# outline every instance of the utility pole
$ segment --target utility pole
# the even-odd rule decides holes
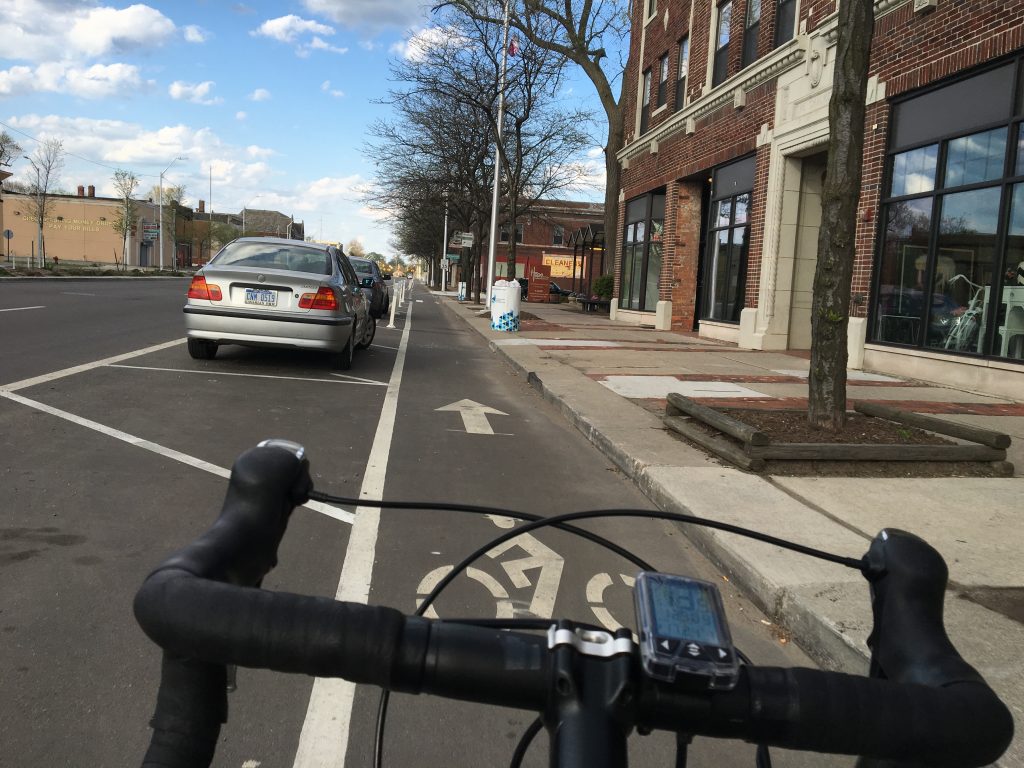
[[[444,213],[443,238],[441,256],[441,286],[442,292],[446,292],[446,280],[448,273],[448,266],[447,254],[448,240],[447,236],[448,230],[448,194],[446,190],[443,195],[445,204]]]
[[[504,7],[502,54],[499,85],[498,106],[496,129],[496,140],[490,233],[488,255],[488,262],[485,306],[489,308],[491,301],[491,287],[493,283],[495,266],[497,241],[497,227],[499,192],[501,173],[501,147],[503,127],[504,93],[506,82],[507,53],[509,32],[509,0],[505,0]]]

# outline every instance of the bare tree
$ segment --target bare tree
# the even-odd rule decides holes
[[[128,243],[129,235],[136,226],[138,217],[137,204],[133,197],[139,185],[139,179],[134,173],[124,170],[116,170],[112,181],[121,201],[118,212],[110,226],[122,237],[122,253],[119,265],[126,270],[128,258]]]
[[[617,155],[624,142],[624,117],[621,104],[624,81],[618,84],[618,96],[614,93],[616,80],[621,80],[625,61],[609,61],[604,42],[606,37],[617,42],[628,38],[629,30],[628,4],[612,0],[510,0],[510,26],[525,38],[528,43],[552,52],[579,66],[595,88],[607,120],[607,131],[604,149],[606,174],[604,213],[608,270],[614,264],[620,184],[620,168]],[[503,0],[444,0],[439,7],[452,6],[469,17],[500,28],[503,23]]]
[[[171,234],[172,250],[171,263],[176,265],[176,259],[178,238],[177,217],[179,207],[183,207],[184,203],[187,198],[187,193],[185,184],[178,185],[165,185],[162,189],[163,213],[163,221],[169,221]],[[152,187],[147,197],[151,201],[161,201],[161,187],[157,185]],[[162,230],[159,235],[161,239],[165,236]]]
[[[0,167],[10,167],[11,161],[20,155],[23,150],[16,140],[5,131],[0,131]]]
[[[40,261],[40,266],[45,266],[45,245],[43,230],[48,219],[52,202],[51,196],[62,172],[64,151],[62,142],[57,139],[48,139],[40,143],[31,157],[27,157],[35,176],[29,180],[29,197],[27,207],[28,214],[37,224],[38,257]]]
[[[846,372],[848,359],[847,336],[856,241],[857,211],[862,178],[865,108],[870,51],[874,24],[873,0],[840,0],[834,81],[829,108],[830,138],[822,201],[822,222],[819,233],[817,262],[812,295],[812,338],[808,393],[808,420],[813,425],[837,432],[846,424]]]
[[[366,258],[366,252],[362,243],[357,239],[352,239],[345,247],[345,254],[352,256],[362,258]]]

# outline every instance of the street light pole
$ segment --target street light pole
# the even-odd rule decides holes
[[[504,94],[505,88],[509,30],[509,0],[505,0],[504,5],[503,36],[496,131],[496,139],[490,232],[485,306],[490,308],[491,300],[491,287],[493,283],[496,257],[499,190],[501,173],[501,150],[504,104]]]
[[[164,175],[174,162],[181,160],[186,160],[189,158],[182,156],[178,156],[171,160],[165,169],[159,174],[159,268],[162,272],[164,268],[164,240],[163,217],[164,204],[163,201],[163,179]]]
[[[442,293],[446,291],[446,280],[448,273],[446,266],[448,266],[447,254],[448,240],[447,236],[448,228],[448,195],[445,191],[444,196],[445,209],[444,213],[443,238],[442,247],[441,268],[441,283]]]

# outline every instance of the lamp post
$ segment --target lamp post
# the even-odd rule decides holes
[[[441,287],[442,293],[446,291],[446,281],[449,266],[447,258],[447,254],[448,240],[447,236],[448,230],[448,194],[446,190],[443,194],[444,200],[444,216],[443,235],[441,265]]]
[[[24,159],[28,160],[36,174],[36,184],[35,191],[36,193],[37,217],[38,230],[37,235],[37,252],[40,262],[40,266],[44,266],[42,252],[42,221],[45,213],[42,209],[42,196],[40,186],[40,169],[36,162],[29,156],[23,156]]]
[[[246,209],[249,203],[253,202],[258,199],[263,195],[258,194],[243,206],[242,213],[242,236],[244,236],[246,228],[245,222],[246,214]]]
[[[490,308],[491,302],[491,288],[494,277],[497,241],[497,227],[499,191],[501,172],[501,149],[504,106],[504,93],[506,82],[506,72],[508,48],[509,26],[509,1],[505,0],[504,5],[503,36],[496,130],[496,139],[492,204],[488,258],[487,278],[485,306]]]
[[[163,200],[163,179],[164,175],[175,162],[181,160],[187,160],[188,158],[184,156],[178,156],[171,160],[165,169],[159,174],[159,268],[162,272],[164,268],[164,241],[163,216],[164,205]]]

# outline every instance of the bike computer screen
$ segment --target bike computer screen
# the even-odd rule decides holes
[[[732,643],[720,595],[716,586],[710,582],[658,573],[643,572],[637,577],[635,595],[643,668],[649,676],[671,682],[678,676],[697,676],[711,688],[729,689],[735,686],[738,676],[738,661]]]

